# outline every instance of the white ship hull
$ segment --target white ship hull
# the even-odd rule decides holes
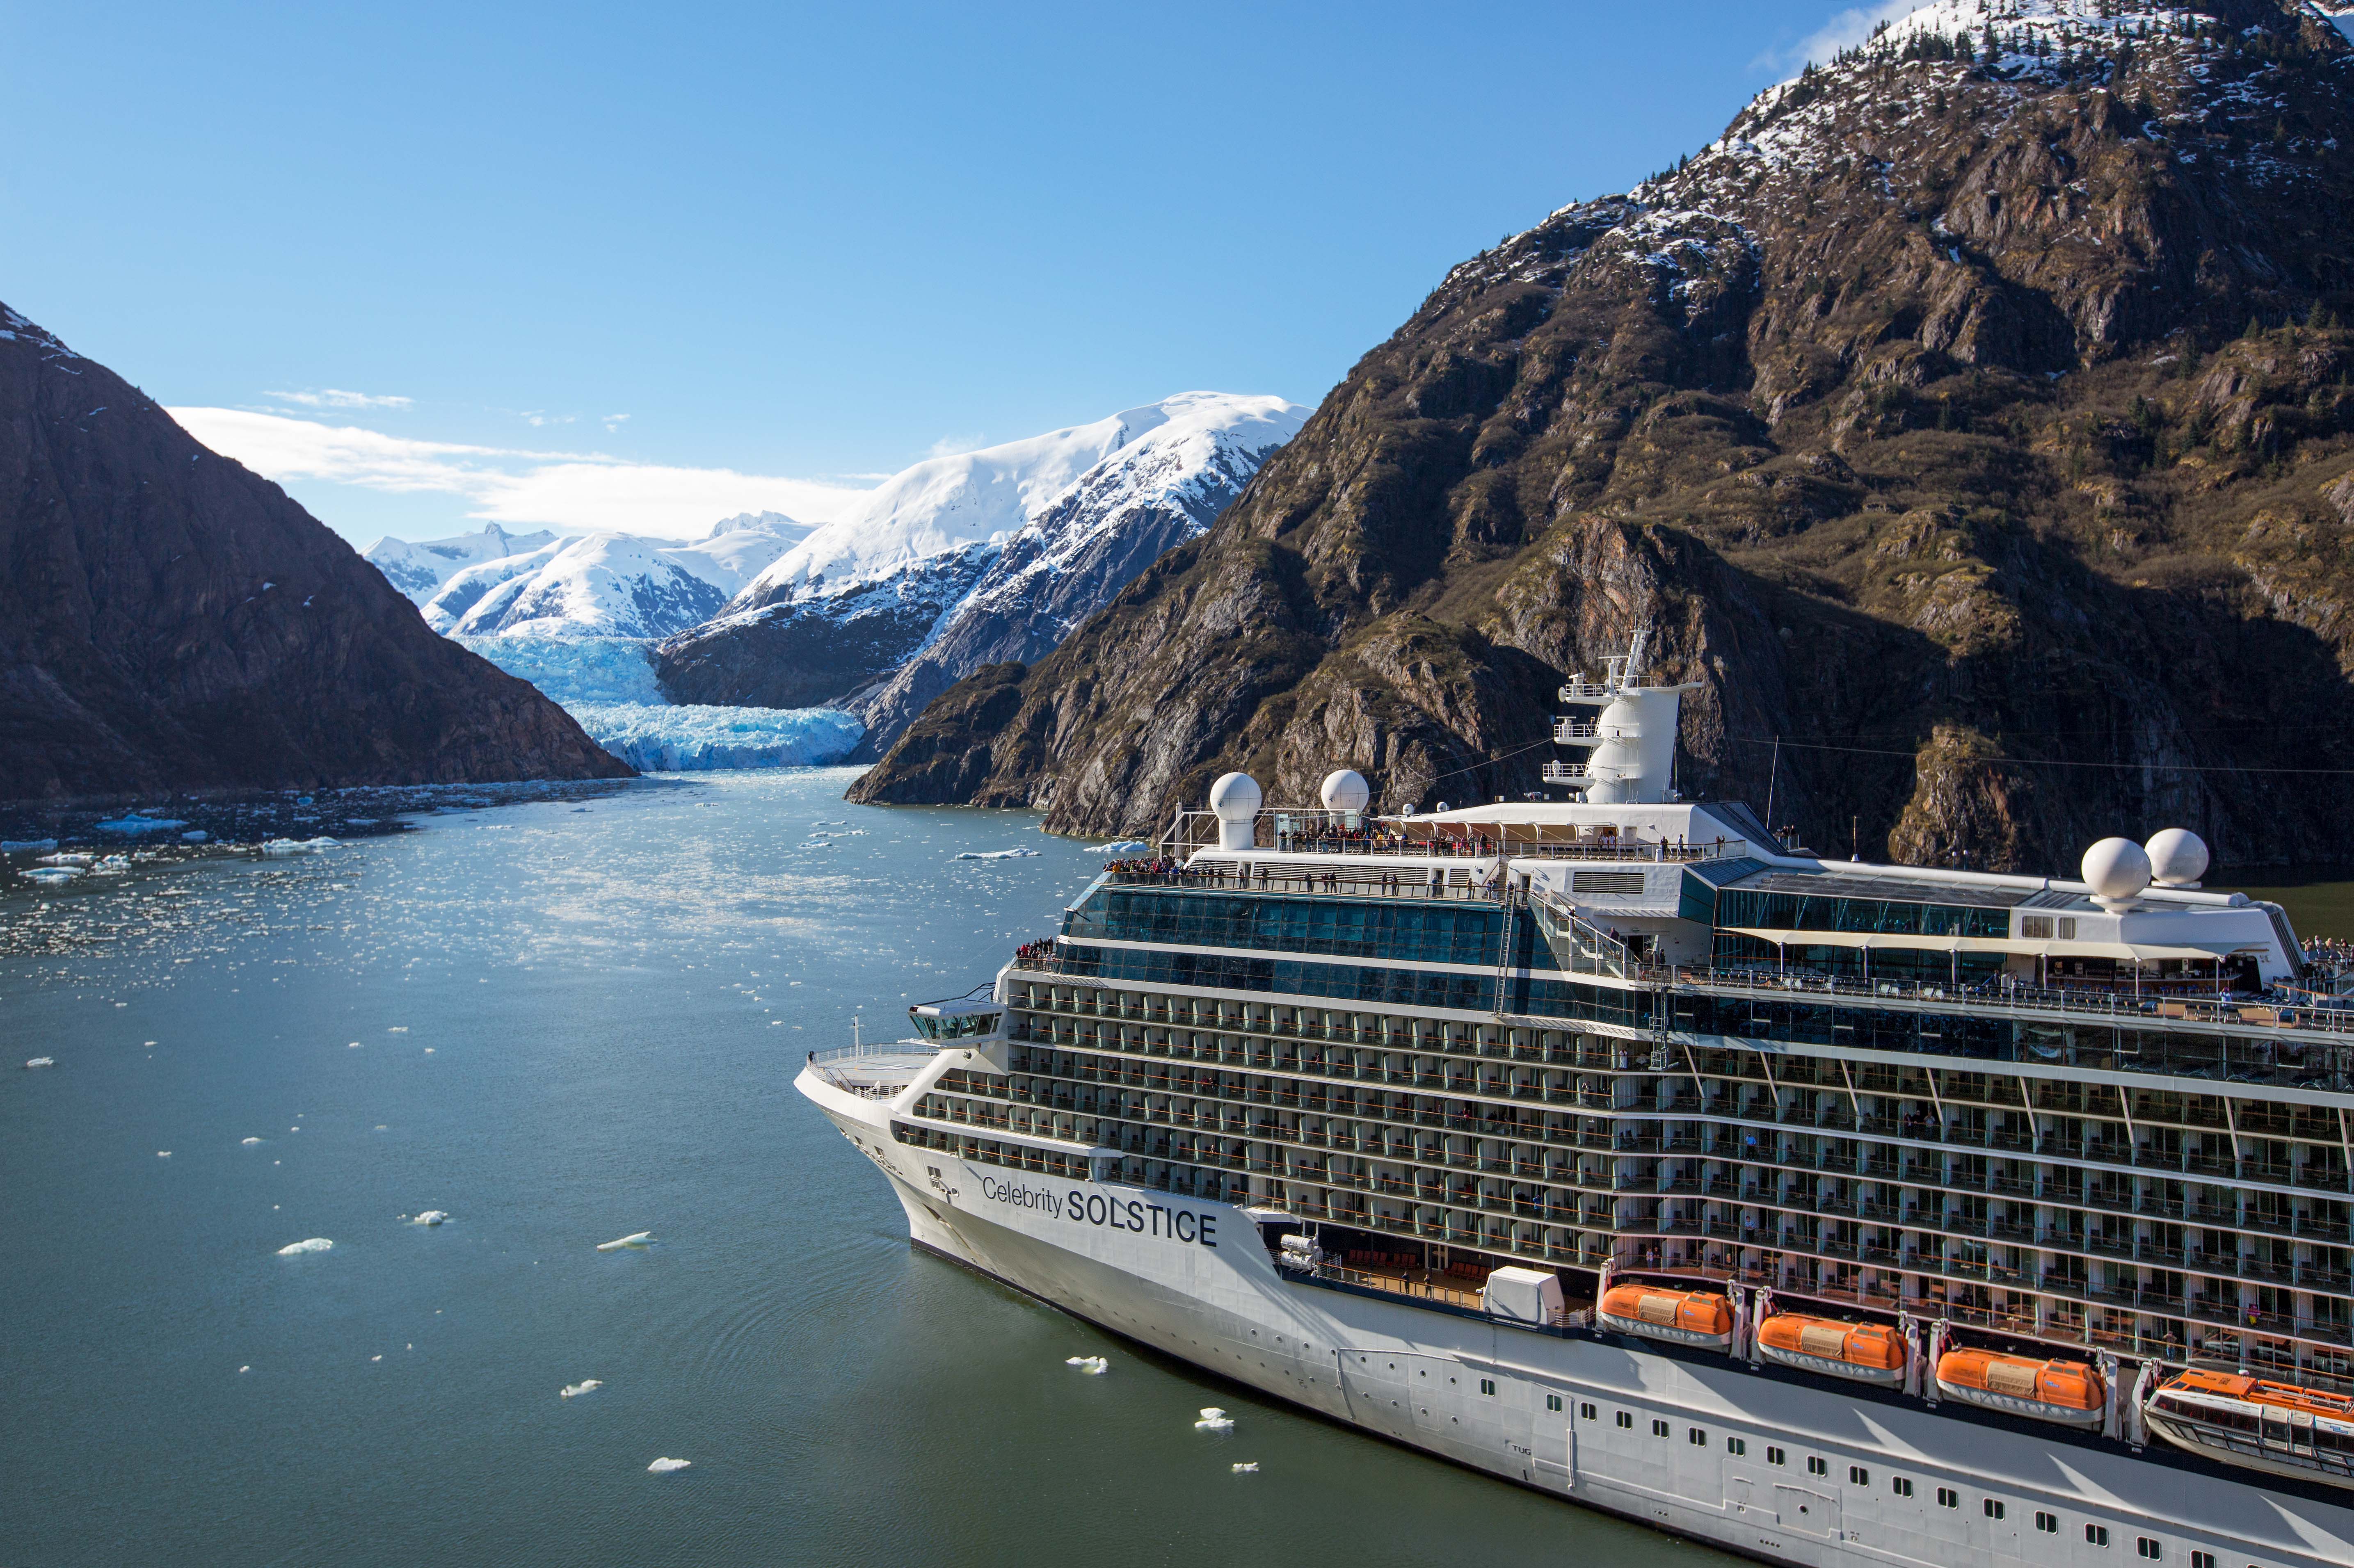
[[[1670,1355],[1628,1339],[1564,1335],[1310,1282],[1278,1272],[1249,1218],[1230,1205],[981,1165],[892,1139],[887,1109],[804,1072],[798,1086],[886,1173],[907,1214],[913,1240],[1130,1340],[1331,1418],[1543,1491],[1755,1557],[1802,1564],[1921,1564],[1925,1568],[2009,1568],[2015,1564],[2193,1568],[2192,1552],[2213,1552],[2218,1568],[2319,1568],[2354,1561],[2354,1495],[2317,1500],[2311,1488],[2272,1489],[2258,1476],[2172,1460],[2164,1445],[2144,1451],[1876,1393],[1702,1352]]]

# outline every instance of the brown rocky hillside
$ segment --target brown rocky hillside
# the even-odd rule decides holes
[[[434,632],[381,574],[272,483],[204,448],[143,394],[5,307],[0,307],[0,802],[154,795],[167,791],[620,777],[631,774],[540,693]]]
[[[1711,146],[1624,197],[1575,205],[1456,269],[1405,326],[1364,358],[1205,537],[1173,551],[1055,653],[1025,671],[997,666],[945,693],[853,793],[860,800],[1037,805],[1062,831],[1150,832],[1229,767],[1256,773],[1273,802],[1306,802],[1332,767],[1363,769],[1388,807],[1534,789],[1556,685],[1651,628],[1655,675],[1706,683],[1685,704],[1678,779],[1686,795],[1766,799],[1818,849],[2048,870],[2101,834],[2191,825],[2228,861],[2354,860],[2354,779],[2303,770],[2354,767],[2354,49],[2311,9],[2266,0],[2215,0],[2190,16],[2125,0],[1958,0],[1905,18],[1853,55],[1761,96]]]

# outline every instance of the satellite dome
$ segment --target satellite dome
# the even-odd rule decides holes
[[[1321,802],[1327,810],[1346,813],[1362,812],[1370,800],[1370,788],[1363,777],[1352,768],[1333,771],[1323,779],[1320,790]]]
[[[2167,828],[2158,832],[2144,845],[2155,883],[2162,886],[2197,886],[2211,863],[2210,849],[2197,834],[2181,828]]]
[[[2086,851],[2081,863],[2082,879],[2092,887],[2096,900],[2106,908],[2127,905],[2147,886],[2151,879],[2151,858],[2140,845],[2119,836],[2098,841]]]
[[[1222,822],[1250,821],[1259,810],[1263,798],[1260,787],[1249,775],[1239,772],[1229,772],[1219,777],[1212,785],[1209,795],[1209,809]]]

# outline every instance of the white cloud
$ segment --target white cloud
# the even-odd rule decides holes
[[[217,408],[175,408],[168,411],[200,441],[278,482],[321,482],[394,493],[440,493],[462,497],[472,519],[586,531],[605,529],[694,537],[717,519],[748,511],[777,510],[811,524],[830,521],[864,491],[834,482],[634,462],[595,452],[543,451],[414,440],[260,411]]]
[[[405,409],[412,407],[413,399],[405,396],[378,396],[346,390],[328,388],[311,391],[269,391],[264,396],[311,408],[349,409],[369,408]]]
[[[1817,32],[1791,46],[1766,50],[1752,65],[1796,73],[1808,64],[1826,64],[1840,51],[1868,40],[1880,23],[1895,20],[1921,8],[1924,0],[1876,0],[1872,4],[1844,8],[1831,16]]]

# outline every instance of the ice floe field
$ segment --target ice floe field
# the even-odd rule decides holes
[[[907,1246],[902,1215],[876,1173],[790,1090],[804,1051],[902,1029],[901,1007],[987,980],[1015,943],[1044,934],[1103,861],[1017,813],[850,808],[839,769],[705,774],[605,794],[426,815],[414,832],[279,856],[164,857],[101,876],[0,886],[0,1174],[10,1233],[0,1304],[0,1562],[17,1564],[716,1564],[1261,1561],[1426,1564],[1492,1553],[1612,1565],[1706,1555],[1299,1416],[1170,1364]]]

